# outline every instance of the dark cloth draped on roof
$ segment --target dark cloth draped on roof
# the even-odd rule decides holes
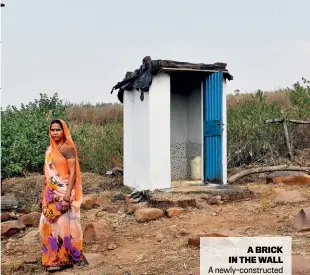
[[[131,91],[135,89],[140,91],[141,93],[140,99],[143,101],[144,97],[144,92],[148,92],[151,85],[153,76],[159,73],[159,72],[171,69],[181,69],[191,71],[189,70],[202,71],[222,71],[225,78],[229,80],[233,80],[233,76],[229,74],[225,63],[205,64],[200,63],[198,64],[165,60],[154,60],[150,61],[147,61],[138,69],[133,72],[127,72],[125,78],[121,81],[116,84],[112,89],[111,94],[114,90],[119,89],[117,96],[120,102],[123,103],[123,94],[125,90]]]

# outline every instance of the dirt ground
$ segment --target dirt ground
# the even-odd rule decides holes
[[[110,201],[110,205],[116,208],[118,212],[110,213],[97,207],[90,210],[81,210],[81,220],[83,228],[90,223],[94,223],[101,229],[96,231],[98,241],[84,245],[84,252],[89,259],[90,265],[60,272],[55,274],[108,275],[128,275],[175,274],[194,275],[199,274],[199,248],[188,246],[188,237],[195,233],[210,232],[221,229],[234,229],[245,226],[249,228],[243,236],[293,236],[293,254],[310,256],[310,232],[299,233],[292,227],[291,220],[301,209],[310,206],[310,186],[293,186],[274,184],[266,184],[264,182],[247,184],[246,186],[258,194],[257,198],[251,200],[239,202],[231,202],[220,205],[211,205],[201,201],[198,208],[187,208],[180,216],[172,218],[165,217],[146,223],[138,223],[133,216],[125,213],[125,200]],[[24,263],[25,255],[35,254],[38,259],[40,255],[40,245],[28,247],[23,244],[24,235],[37,229],[29,226],[27,229],[11,237],[2,239],[2,274],[46,274],[40,265],[40,260],[32,265]],[[24,179],[12,179],[2,182],[5,193],[14,192],[18,200],[22,200],[28,210],[39,195],[42,175],[31,175]],[[85,194],[95,197],[107,189],[112,198],[116,193],[125,193],[129,191],[121,187],[118,180],[114,180],[90,174],[84,174]],[[305,203],[279,204],[272,203],[276,193],[274,188],[282,188],[286,190],[297,190],[308,199]],[[15,243],[14,247],[8,248],[7,242]],[[101,236],[105,236],[105,240],[100,240]],[[112,188],[114,183],[116,187]]]

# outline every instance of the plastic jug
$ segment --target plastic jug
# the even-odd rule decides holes
[[[191,161],[191,177],[193,180],[197,180],[201,179],[201,156],[197,156],[192,160]]]

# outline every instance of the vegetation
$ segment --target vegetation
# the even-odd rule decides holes
[[[44,153],[49,143],[49,138],[47,133],[49,122],[54,119],[61,118],[68,122],[72,136],[76,143],[82,170],[102,174],[114,166],[122,166],[123,145],[123,112],[122,105],[116,104],[98,104],[94,106],[89,104],[77,104],[63,103],[56,94],[52,98],[40,93],[40,99],[31,102],[27,105],[22,105],[20,109],[10,105],[6,110],[1,111],[1,136],[2,178],[24,175],[28,172],[42,172],[44,159]],[[310,119],[310,90],[309,81],[302,79],[302,83],[295,83],[292,88],[274,92],[263,92],[259,90],[253,94],[230,95],[227,99],[228,103],[228,166],[232,167],[255,162],[265,162],[282,157],[286,157],[285,142],[281,125],[269,124],[264,124],[263,120],[281,118],[283,112],[287,118],[296,119]],[[310,125],[289,125],[293,147],[301,149],[310,146]]]
[[[249,94],[237,96],[229,96],[228,99],[228,163],[229,167],[233,167],[252,163],[267,162],[271,160],[275,160],[281,157],[286,157],[287,151],[284,138],[282,125],[270,124],[264,124],[264,120],[271,119],[278,119],[282,117],[281,110],[287,119],[310,120],[310,91],[309,82],[303,78],[303,84],[298,82],[294,84],[292,89],[289,88],[285,90],[272,93],[265,93],[259,90],[254,94]],[[302,149],[310,146],[309,136],[310,130],[310,125],[289,125],[290,136],[293,148],[297,149]]]
[[[35,102],[31,102],[27,105],[22,104],[20,109],[18,109],[14,106],[9,106],[6,110],[1,112],[1,156],[2,160],[1,175],[3,178],[21,175],[27,171],[32,172],[37,171],[41,171],[44,161],[44,153],[49,142],[48,131],[47,126],[51,120],[59,117],[66,118],[66,114],[65,109],[61,101],[56,94],[49,99],[46,95],[40,94],[40,100],[35,100]]]
[[[84,171],[95,172],[100,174],[111,168],[111,165],[122,165],[122,156],[123,152],[122,141],[122,118],[119,106],[110,105],[93,107],[89,106],[64,105],[57,94],[50,98],[43,94],[40,94],[40,99],[31,102],[27,105],[22,105],[20,109],[10,105],[6,110],[1,112],[1,131],[2,135],[1,144],[1,151],[2,163],[1,174],[2,178],[24,175],[28,172],[43,172],[44,158],[45,151],[49,143],[48,128],[49,123],[54,119],[60,118],[66,121],[71,131],[72,136],[77,146],[81,167]],[[98,115],[102,114],[102,120],[98,119]]]

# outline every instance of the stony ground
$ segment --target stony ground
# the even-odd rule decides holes
[[[248,188],[256,192],[257,197],[247,201],[210,205],[197,194],[198,208],[187,208],[177,216],[170,218],[166,216],[144,223],[137,223],[135,216],[128,213],[133,211],[134,206],[122,197],[129,191],[121,187],[118,180],[108,179],[87,173],[84,177],[85,195],[90,198],[84,204],[88,209],[81,209],[81,220],[85,235],[85,241],[84,252],[90,263],[88,267],[76,267],[72,270],[62,271],[57,274],[128,275],[145,274],[199,274],[199,248],[188,245],[188,239],[196,233],[210,233],[221,230],[234,230],[245,236],[259,236],[264,235],[293,236],[293,253],[300,256],[300,260],[304,257],[310,257],[310,232],[298,232],[292,225],[291,219],[303,208],[310,207],[310,190],[309,185],[294,185],[255,183],[247,184]],[[30,226],[25,227],[11,237],[2,237],[2,274],[46,274],[40,265],[40,245],[36,225],[28,216]],[[25,179],[13,179],[2,182],[5,193],[15,192],[18,200],[22,200],[25,205],[25,209],[37,210],[33,204],[37,199],[40,188],[42,176],[38,175],[29,176]],[[282,189],[298,191],[299,195],[294,195],[293,202],[281,203],[274,200],[280,193],[284,194]],[[300,195],[303,199],[295,199]],[[284,200],[290,200],[287,196]]]

